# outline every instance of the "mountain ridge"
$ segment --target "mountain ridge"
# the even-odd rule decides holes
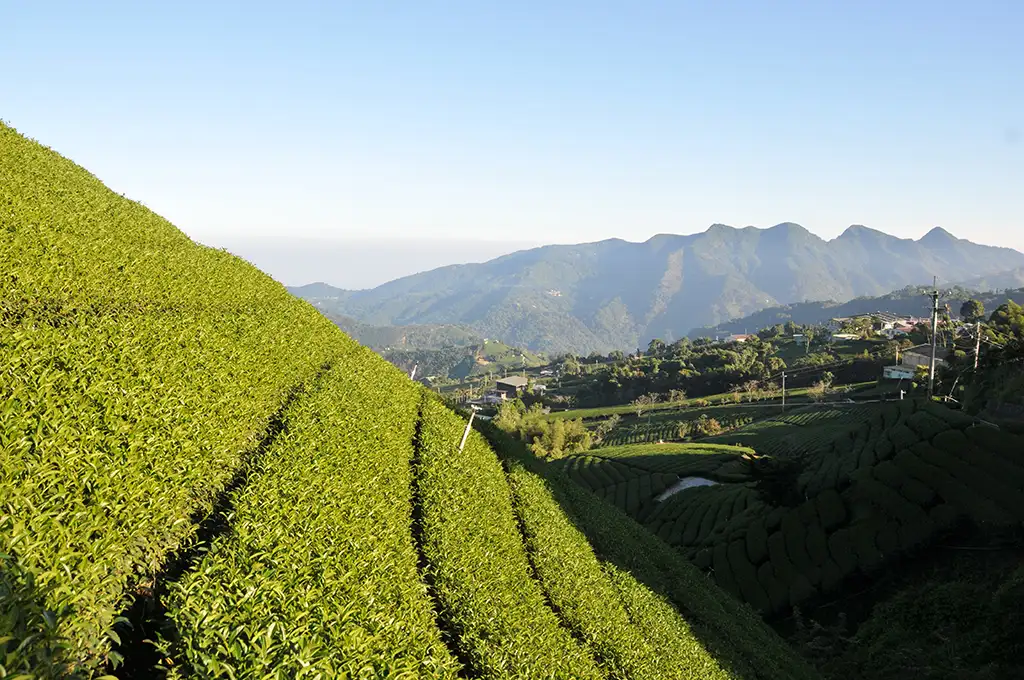
[[[696,327],[712,326],[768,307],[812,300],[833,299],[841,302],[862,296],[879,295],[908,286],[930,282],[934,276],[946,281],[961,281],[1024,267],[1024,255],[1014,249],[979,245],[936,227],[917,240],[899,238],[862,225],[853,225],[829,241],[790,221],[766,228],[714,225],[697,234],[656,234],[642,243],[613,239],[570,245],[550,245],[511,253],[483,263],[448,266],[404,277],[365,291],[340,291],[319,306],[372,325],[460,324],[483,334],[536,350],[586,352],[637,347],[652,337],[681,337]],[[301,289],[290,289],[302,297]]]

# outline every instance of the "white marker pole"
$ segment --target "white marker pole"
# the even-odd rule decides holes
[[[477,406],[472,406],[471,416],[467,423],[464,433],[459,446],[459,452],[461,453],[463,450],[468,437],[475,414],[476,411],[479,410]]]
[[[782,410],[784,414],[786,402],[786,374],[783,370],[782,375]]]

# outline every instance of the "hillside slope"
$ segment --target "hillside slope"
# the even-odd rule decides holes
[[[812,678],[815,674],[751,612],[705,581],[688,563],[645,548],[658,559],[632,564],[614,556],[624,540],[659,542],[624,518],[609,524],[603,506],[571,506],[530,471],[504,469],[494,451],[476,434],[459,450],[464,421],[257,269],[226,253],[197,246],[160,217],[106,189],[93,175],[0,124],[0,395],[0,676],[41,678],[262,677]],[[633,645],[640,639],[658,639],[663,655]],[[577,530],[576,522],[596,523],[602,530]],[[570,556],[581,568],[558,570]]]
[[[799,325],[811,325],[825,323],[834,318],[882,312],[925,318],[930,314],[929,287],[920,286],[907,288],[879,296],[859,297],[843,303],[832,301],[812,301],[769,307],[740,318],[721,323],[716,326],[694,329],[689,334],[690,338],[709,337],[725,334],[750,332],[791,321]],[[1024,302],[1024,288],[1010,289],[1004,288],[1001,293],[977,291],[989,291],[1002,287],[997,286],[990,288],[957,288],[941,291],[940,306],[948,305],[954,315],[958,315],[963,302],[972,298],[982,301],[986,308],[992,310],[1009,300]]]
[[[827,242],[797,224],[785,223],[766,229],[713,226],[704,233],[686,236],[662,234],[641,243],[612,240],[569,246],[549,246],[518,252],[481,264],[450,266],[403,278],[366,291],[316,290],[322,308],[377,325],[437,323],[466,324],[486,336],[539,350],[584,352],[635,347],[653,337],[680,338],[696,327],[712,325],[774,305],[821,299],[846,300],[926,283],[937,275],[944,281],[969,279],[1024,266],[1024,255],[1011,249],[977,245],[936,228],[919,240],[900,239],[857,225]]]

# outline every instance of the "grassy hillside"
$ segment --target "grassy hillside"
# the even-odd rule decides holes
[[[94,176],[0,124],[0,396],[0,676],[22,678],[160,677],[811,678],[815,673],[753,615],[630,519],[570,483],[500,459],[477,434],[459,451],[464,422],[370,350],[356,344],[310,306],[249,265],[223,252],[199,246],[149,210],[106,189]]]

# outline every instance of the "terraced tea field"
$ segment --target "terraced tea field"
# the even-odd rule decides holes
[[[560,463],[573,480],[617,504],[715,578],[720,586],[764,613],[776,613],[835,592],[851,578],[872,578],[889,564],[927,549],[948,532],[966,522],[982,527],[1021,527],[1024,517],[1024,440],[936,405],[905,401],[840,409],[799,412],[754,424],[718,440],[740,441],[758,452],[800,462],[800,471],[793,483],[797,503],[791,507],[772,502],[755,489],[749,466],[737,460],[717,466],[713,455],[703,467],[694,462],[692,452],[656,446],[621,449],[617,455]],[[666,473],[679,477],[706,476],[724,483],[687,489],[658,501],[656,489],[667,489],[673,483]],[[627,483],[625,495],[600,474],[607,476],[629,469],[636,480],[644,469],[651,481]],[[661,448],[663,464],[656,453]]]
[[[745,468],[738,460],[753,450],[723,445],[690,443],[669,443],[665,444],[645,444],[602,448],[556,461],[553,465],[571,479],[602,498],[635,516],[643,515],[642,510],[649,507],[657,496],[667,491],[683,477],[701,477],[716,481],[746,480]]]
[[[0,677],[17,679],[98,678],[675,678],[812,679],[817,674],[752,612],[712,585],[692,565],[607,502],[510,448],[496,451],[475,431],[459,446],[467,422],[378,356],[350,340],[318,312],[244,261],[196,244],[145,208],[112,192],[82,169],[0,123],[0,396]],[[719,449],[705,448],[693,456],[725,468]],[[620,466],[628,502],[635,467]],[[684,468],[668,466],[661,473],[666,479]]]

